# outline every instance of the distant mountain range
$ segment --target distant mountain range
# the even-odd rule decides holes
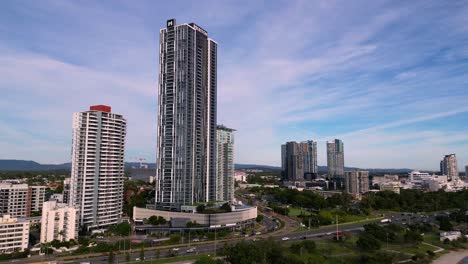
[[[66,170],[71,168],[71,163],[55,164],[41,164],[34,161],[20,160],[0,160],[0,171],[41,171],[62,170]],[[249,164],[235,164],[235,169],[260,169],[268,171],[274,171],[281,170],[281,167],[265,165]],[[372,172],[377,173],[381,172],[390,173],[404,173],[412,171],[406,168],[398,169],[382,169],[376,168],[374,169],[364,169]],[[125,167],[129,168],[133,166],[137,166],[140,164],[137,162],[125,162]],[[327,166],[318,166],[319,172],[327,172]],[[359,169],[354,167],[345,167],[345,170],[354,170]],[[155,163],[144,163],[151,167],[155,167]]]

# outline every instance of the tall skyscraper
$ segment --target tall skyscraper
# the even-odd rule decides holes
[[[123,116],[111,112],[111,107],[102,105],[91,106],[89,111],[74,113],[73,120],[72,165],[71,171],[69,205],[75,207],[78,213],[79,225],[82,229],[88,229],[105,227],[117,223],[122,213],[123,199],[124,165],[124,151],[126,131],[126,121]]]
[[[202,202],[213,201],[217,199],[216,170],[216,143],[217,49],[217,43],[208,37],[208,32],[193,23],[177,25],[175,19],[167,20],[167,27],[160,30],[160,71],[159,76],[157,160],[156,185],[156,205],[157,209],[174,210],[180,210],[180,206]]]
[[[346,191],[351,194],[360,194],[365,193],[369,191],[369,172],[367,171],[349,171],[345,172],[345,181]]]
[[[344,176],[344,148],[343,143],[340,139],[335,139],[335,140],[331,142],[327,142],[327,160],[328,174],[329,178],[334,179],[338,179],[343,180]]]
[[[222,201],[232,201],[234,198],[234,135],[233,133],[235,130],[218,124],[217,129],[217,183],[218,195],[217,200]]]
[[[282,158],[282,167],[283,171],[284,179],[288,181],[301,181],[310,180],[317,175],[318,171],[317,160],[317,141],[309,140],[298,143],[299,142],[288,142],[281,146]]]
[[[446,154],[440,164],[441,172],[442,175],[446,175],[448,176],[448,180],[451,180],[459,177],[458,165],[456,155],[454,154],[448,154],[447,156]]]

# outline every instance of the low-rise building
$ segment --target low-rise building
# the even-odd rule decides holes
[[[42,212],[41,229],[41,234],[40,239],[41,243],[46,243],[51,242],[54,240],[64,241],[68,241],[71,239],[75,239],[76,233],[77,220],[76,215],[77,217],[76,209],[65,204],[61,204],[54,201],[49,201],[44,203]]]
[[[461,238],[462,235],[460,231],[450,231],[448,232],[441,232],[440,235],[440,241],[442,242],[446,240],[447,238],[449,241],[453,241],[458,239]]]
[[[245,171],[239,170],[235,170],[234,177],[235,181],[246,182],[247,180],[247,173]]]
[[[190,221],[198,224],[202,227],[210,228],[233,227],[254,223],[257,216],[257,207],[242,205],[231,206],[232,210],[231,212],[206,214],[202,213],[185,212],[165,211],[134,207],[133,210],[133,219],[136,224],[143,224],[143,219],[148,219],[152,216],[160,216],[171,222],[174,221],[178,223],[182,221],[186,222]]]
[[[396,181],[390,181],[388,182],[384,182],[379,185],[380,191],[391,191],[399,194],[400,192],[401,185],[400,182]]]
[[[30,224],[28,220],[22,219],[14,218],[7,214],[0,217],[0,254],[16,252],[23,251],[28,248],[29,238],[29,230]]]

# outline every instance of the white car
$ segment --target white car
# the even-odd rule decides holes
[[[196,248],[192,247],[194,248],[187,249],[186,251],[187,253],[191,253],[195,252]]]
[[[289,237],[284,237],[283,236],[282,241],[286,241],[290,239]]]
[[[173,248],[172,251],[179,251],[179,248]]]

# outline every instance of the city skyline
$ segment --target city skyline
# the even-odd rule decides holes
[[[466,86],[468,79],[466,71],[468,53],[466,44],[468,8],[460,3],[420,2],[416,3],[366,2],[366,11],[343,3],[291,3],[285,8],[279,1],[264,9],[261,3],[246,2],[242,4],[203,2],[196,6],[185,7],[183,1],[164,6],[147,2],[136,8],[126,1],[112,6],[99,2],[82,5],[72,2],[1,2],[0,15],[0,70],[0,86],[3,96],[0,102],[0,159],[25,159],[48,163],[69,162],[70,114],[91,105],[102,103],[111,105],[128,119],[128,144],[127,159],[144,156],[148,162],[154,161],[156,106],[158,31],[171,16],[185,22],[195,21],[220,43],[222,49],[218,64],[218,122],[237,128],[235,163],[252,163],[279,166],[281,154],[277,147],[283,142],[313,138],[318,141],[318,165],[326,165],[326,141],[338,137],[346,143],[346,166],[366,168],[410,168],[438,170],[441,155],[456,153],[460,172],[467,165],[468,125],[463,120],[468,112]],[[270,25],[277,17],[283,18],[271,32]],[[329,22],[328,17],[340,17]],[[213,10],[208,15],[202,10]]]

